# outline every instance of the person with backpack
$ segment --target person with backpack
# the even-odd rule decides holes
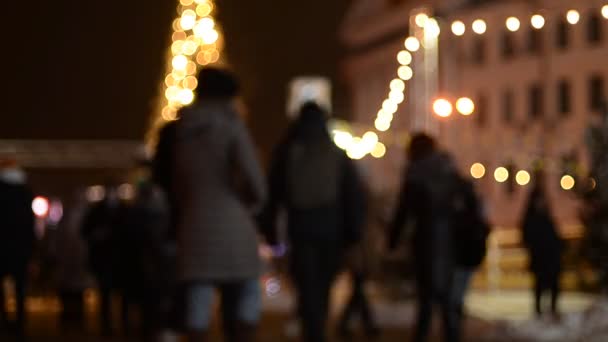
[[[309,102],[303,105],[298,118],[292,125],[286,137],[275,152],[269,175],[270,195],[266,208],[261,217],[261,227],[266,230],[266,236],[270,244],[278,244],[276,223],[281,209],[285,209],[287,216],[287,232],[290,251],[290,269],[297,293],[297,309],[303,329],[304,341],[315,342],[327,342],[327,326],[330,297],[330,290],[345,248],[359,239],[360,230],[365,218],[365,196],[358,173],[354,165],[344,152],[336,147],[329,134],[327,126],[327,113],[316,103]]]
[[[417,320],[414,336],[416,342],[427,341],[431,325],[433,305],[437,304],[440,308],[443,324],[444,342],[460,341],[460,329],[457,308],[451,299],[452,283],[455,266],[453,254],[452,211],[454,189],[459,179],[458,174],[450,157],[438,149],[434,139],[422,132],[412,136],[408,152],[409,164],[406,170],[397,208],[390,227],[389,249],[394,250],[398,245],[406,223],[413,223],[413,239],[412,244],[415,267],[417,302]]]

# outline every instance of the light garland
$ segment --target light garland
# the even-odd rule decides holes
[[[160,114],[157,118],[157,126],[167,121],[175,120],[179,109],[192,103],[195,99],[195,90],[198,85],[196,76],[200,68],[220,61],[223,42],[220,31],[216,23],[213,15],[215,8],[214,0],[180,0],[177,9],[177,16],[173,22],[172,28],[171,43],[168,54],[167,69],[162,87],[162,99],[160,103]]]

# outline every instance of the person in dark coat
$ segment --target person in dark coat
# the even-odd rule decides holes
[[[539,318],[543,313],[542,300],[545,293],[549,292],[551,300],[551,311],[553,315],[558,315],[558,302],[560,289],[559,282],[561,270],[561,256],[563,243],[558,233],[550,211],[550,204],[547,198],[544,187],[544,177],[539,173],[536,178],[536,183],[531,193],[522,226],[523,232],[522,231],[524,245],[528,249],[530,261],[530,269],[534,277],[535,311]]]
[[[107,336],[112,335],[111,299],[113,291],[117,288],[117,283],[115,267],[117,259],[116,249],[117,237],[117,232],[121,225],[124,213],[124,207],[118,195],[117,188],[109,184],[105,189],[105,195],[103,200],[93,205],[85,215],[81,232],[84,239],[88,247],[88,261],[89,267],[97,282],[100,298],[100,326],[102,335]]]
[[[25,173],[17,167],[15,161],[2,161],[3,167],[0,171],[0,215],[1,219],[0,224],[0,285],[5,276],[12,277],[15,284],[17,317],[15,329],[22,338],[24,334],[26,316],[25,307],[25,302],[27,282],[27,274],[28,264],[32,255],[35,243],[35,220],[32,208],[33,196],[26,182]],[[4,286],[0,286],[0,328],[8,323],[5,305],[5,297]]]
[[[390,227],[389,249],[396,249],[406,223],[414,222],[412,244],[415,266],[418,311],[415,335],[415,341],[427,341],[430,330],[433,304],[439,305],[443,322],[444,340],[449,342],[459,341],[460,335],[457,309],[450,297],[454,267],[451,227],[450,223],[452,192],[458,178],[456,170],[449,156],[437,149],[435,141],[427,134],[417,134],[412,138],[409,149],[409,164],[404,177],[403,186],[394,218]]]
[[[323,342],[327,340],[326,329],[330,299],[330,289],[339,266],[344,249],[349,243],[358,239],[359,232],[365,216],[365,197],[360,178],[354,165],[344,152],[337,148],[330,138],[326,123],[327,115],[323,109],[314,103],[307,103],[302,108],[299,116],[292,125],[286,137],[275,152],[269,175],[270,195],[268,203],[261,218],[261,227],[266,230],[266,236],[270,244],[278,244],[276,222],[281,209],[286,209],[288,224],[288,240],[290,251],[291,274],[297,291],[297,307],[305,341]]]
[[[238,83],[234,75],[226,70],[208,67],[201,70],[198,77],[197,101],[179,112],[179,120],[167,126],[161,133],[155,164],[155,176],[161,186],[166,189],[171,207],[171,224],[174,228],[177,242],[177,281],[183,285],[184,323],[190,342],[207,340],[213,311],[213,299],[216,288],[221,291],[224,334],[228,341],[246,342],[253,339],[261,311],[261,294],[258,279],[261,269],[258,253],[258,237],[254,217],[263,205],[266,195],[263,173],[256,155],[255,148],[245,124],[240,118],[235,101],[239,93]]]

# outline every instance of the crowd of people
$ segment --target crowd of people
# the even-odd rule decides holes
[[[141,314],[141,339],[156,341],[164,328],[182,332],[190,342],[208,341],[215,293],[220,293],[222,326],[226,342],[253,342],[261,316],[262,306],[260,246],[289,245],[289,272],[296,295],[296,308],[304,342],[327,342],[331,287],[340,271],[347,269],[352,279],[352,295],[338,323],[338,332],[348,340],[351,320],[355,314],[361,315],[365,333],[372,339],[380,334],[365,288],[367,273],[364,249],[361,245],[368,219],[368,190],[356,164],[334,144],[327,128],[328,112],[314,102],[305,103],[274,152],[266,178],[255,147],[234,102],[240,91],[236,78],[224,69],[204,68],[199,75],[196,103],[179,111],[179,120],[168,123],[161,131],[154,159],[139,166],[145,171],[138,184],[135,198],[128,205],[120,200],[115,184],[107,184],[104,199],[90,207],[82,217],[70,222],[64,240],[68,252],[86,256],[86,265],[71,253],[62,257],[64,285],[60,291],[65,327],[83,314],[82,297],[86,285],[70,276],[86,267],[94,276],[99,294],[99,322],[101,334],[108,336],[116,333],[112,316],[112,295],[121,294],[121,321],[125,333],[130,333],[129,309],[135,307]],[[440,309],[444,341],[461,341],[464,299],[471,275],[484,259],[489,228],[484,209],[470,182],[460,175],[450,156],[439,148],[433,138],[425,134],[415,134],[410,143],[402,187],[392,220],[388,221],[387,250],[397,249],[408,226],[412,231],[410,245],[414,259],[418,309],[414,341],[428,341],[434,305]],[[27,266],[34,244],[34,217],[30,209],[32,197],[21,171],[7,164],[0,175],[0,215],[5,218],[0,229],[0,276],[9,275],[15,279],[17,300],[17,328],[23,334]],[[536,280],[537,312],[542,313],[541,297],[548,290],[552,295],[551,309],[556,314],[561,245],[539,175],[522,227],[525,245],[530,249],[532,271]],[[75,241],[80,238],[87,246],[82,250]],[[286,234],[282,234],[281,222],[286,222]]]

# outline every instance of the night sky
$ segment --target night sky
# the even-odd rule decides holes
[[[13,1],[2,3],[4,41],[5,81],[10,91],[4,105],[3,119],[0,128],[0,139],[139,139],[144,135],[164,71],[165,55],[169,40],[171,22],[175,16],[176,0],[99,0],[79,1],[71,0],[49,1],[38,0],[29,2]],[[282,1],[278,0],[218,0],[218,18],[224,30],[227,46],[226,55],[233,68],[240,76],[250,113],[250,125],[263,151],[268,151],[281,134],[285,124],[286,84],[292,77],[304,74],[317,74],[329,76],[336,81],[340,80],[338,64],[342,54],[337,32],[350,0],[334,0]],[[338,84],[338,102],[344,102],[342,87]]]

